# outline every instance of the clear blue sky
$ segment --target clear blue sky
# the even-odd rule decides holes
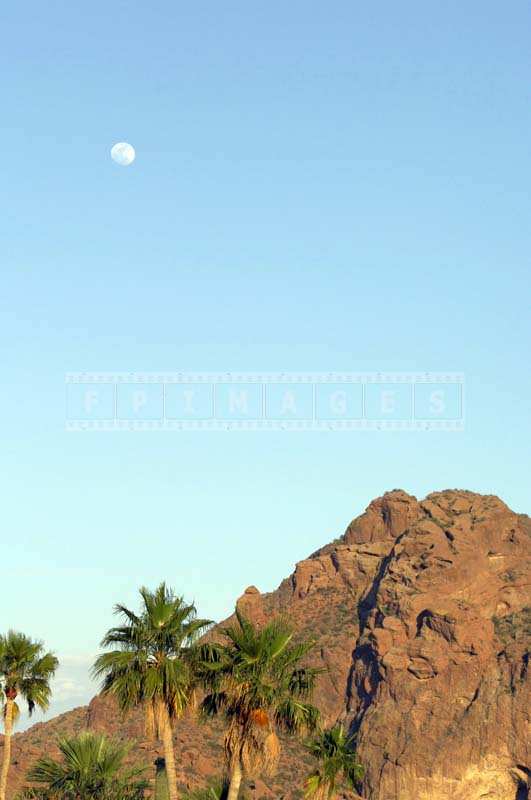
[[[372,498],[398,485],[419,496],[449,486],[496,493],[518,511],[529,511],[530,349],[530,7],[521,0],[506,6],[492,0],[363,4],[290,2],[92,3],[33,1],[5,6],[2,25],[1,217],[0,351],[3,385],[0,401],[2,432],[3,623],[44,639],[65,662],[54,710],[77,703],[89,692],[84,670],[108,624],[113,602],[135,603],[136,586],[165,579],[197,603],[202,614],[220,619],[249,582],[271,590],[298,560],[337,535]],[[467,377],[467,430],[463,433],[188,433],[67,434],[64,430],[64,372],[83,370],[463,370]],[[126,170],[110,161],[110,146],[122,139],[135,145],[138,160]]]

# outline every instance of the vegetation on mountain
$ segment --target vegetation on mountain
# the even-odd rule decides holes
[[[226,777],[218,778],[211,779],[205,787],[201,787],[187,792],[183,795],[183,800],[227,800],[229,788],[229,781]]]
[[[527,606],[518,612],[515,612],[504,617],[493,616],[493,622],[496,633],[501,640],[506,644],[512,641],[523,641],[531,643],[531,606]]]
[[[316,800],[332,800],[340,789],[355,789],[363,776],[363,768],[358,759],[355,748],[355,738],[348,735],[342,725],[337,725],[321,732],[307,747],[312,756],[318,762],[316,767],[309,775],[306,784],[306,797]]]

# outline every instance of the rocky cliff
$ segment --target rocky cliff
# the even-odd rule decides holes
[[[513,512],[498,498],[461,491],[432,493],[423,502],[397,489],[372,502],[364,513],[349,525],[344,535],[300,563],[276,591],[265,595],[250,586],[237,603],[258,622],[276,613],[288,614],[301,636],[316,638],[315,661],[326,667],[315,696],[327,722],[341,719],[357,733],[360,757],[366,769],[362,795],[369,800],[518,800],[531,797],[531,753],[529,660],[531,648],[531,588],[530,583],[531,519]],[[78,709],[15,736],[11,792],[20,786],[27,767],[41,752],[53,750],[56,733],[89,727],[138,740],[135,756],[152,765],[158,752],[144,740],[139,714],[122,721],[111,702],[96,697],[87,709]],[[181,786],[195,785],[220,768],[222,728],[184,719],[175,732]],[[288,741],[276,778],[249,784],[249,792],[256,798],[298,798],[308,764],[303,749]]]

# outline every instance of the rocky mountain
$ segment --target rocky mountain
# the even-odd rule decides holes
[[[531,646],[531,518],[514,513],[497,497],[452,490],[434,493],[421,501],[397,489],[372,502],[364,513],[351,523],[343,536],[299,563],[293,574],[272,593],[262,594],[251,585],[237,602],[257,622],[277,613],[287,614],[301,636],[316,638],[315,661],[326,668],[315,696],[327,723],[342,719],[357,735],[360,758],[366,769],[361,795],[368,800],[520,800],[531,797],[531,699],[529,665]],[[14,737],[11,797],[21,784],[28,766],[40,753],[53,751],[57,733],[92,728],[137,741],[133,757],[152,765],[159,752],[144,737],[140,714],[123,719],[110,701],[97,696],[87,708],[76,709]],[[180,721],[175,733],[178,773],[182,787],[195,785],[220,770],[222,727],[201,723],[191,717]],[[308,757],[299,743],[287,741],[277,776],[249,784],[247,794],[254,798],[300,798]]]

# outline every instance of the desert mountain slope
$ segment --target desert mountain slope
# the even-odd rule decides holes
[[[314,659],[326,667],[315,698],[328,723],[340,719],[357,732],[360,757],[366,769],[362,795],[370,800],[522,800],[531,796],[531,701],[529,667],[531,644],[531,588],[530,583],[531,519],[514,513],[497,497],[452,490],[435,493],[420,501],[397,489],[372,502],[364,513],[349,525],[344,536],[297,564],[295,572],[272,593],[262,595],[253,586],[247,589],[237,604],[258,622],[275,613],[287,614],[301,635],[317,639]],[[96,697],[87,708],[76,709],[14,737],[11,797],[22,782],[28,766],[43,752],[52,752],[57,732],[76,731],[87,727],[138,740],[135,757],[151,765],[159,752],[144,740],[140,714],[122,720],[110,701]],[[184,719],[175,732],[179,779],[183,787],[203,782],[204,777],[220,771],[222,728]],[[287,743],[277,776],[249,786],[254,798],[298,798],[308,765],[304,750],[297,743]]]

